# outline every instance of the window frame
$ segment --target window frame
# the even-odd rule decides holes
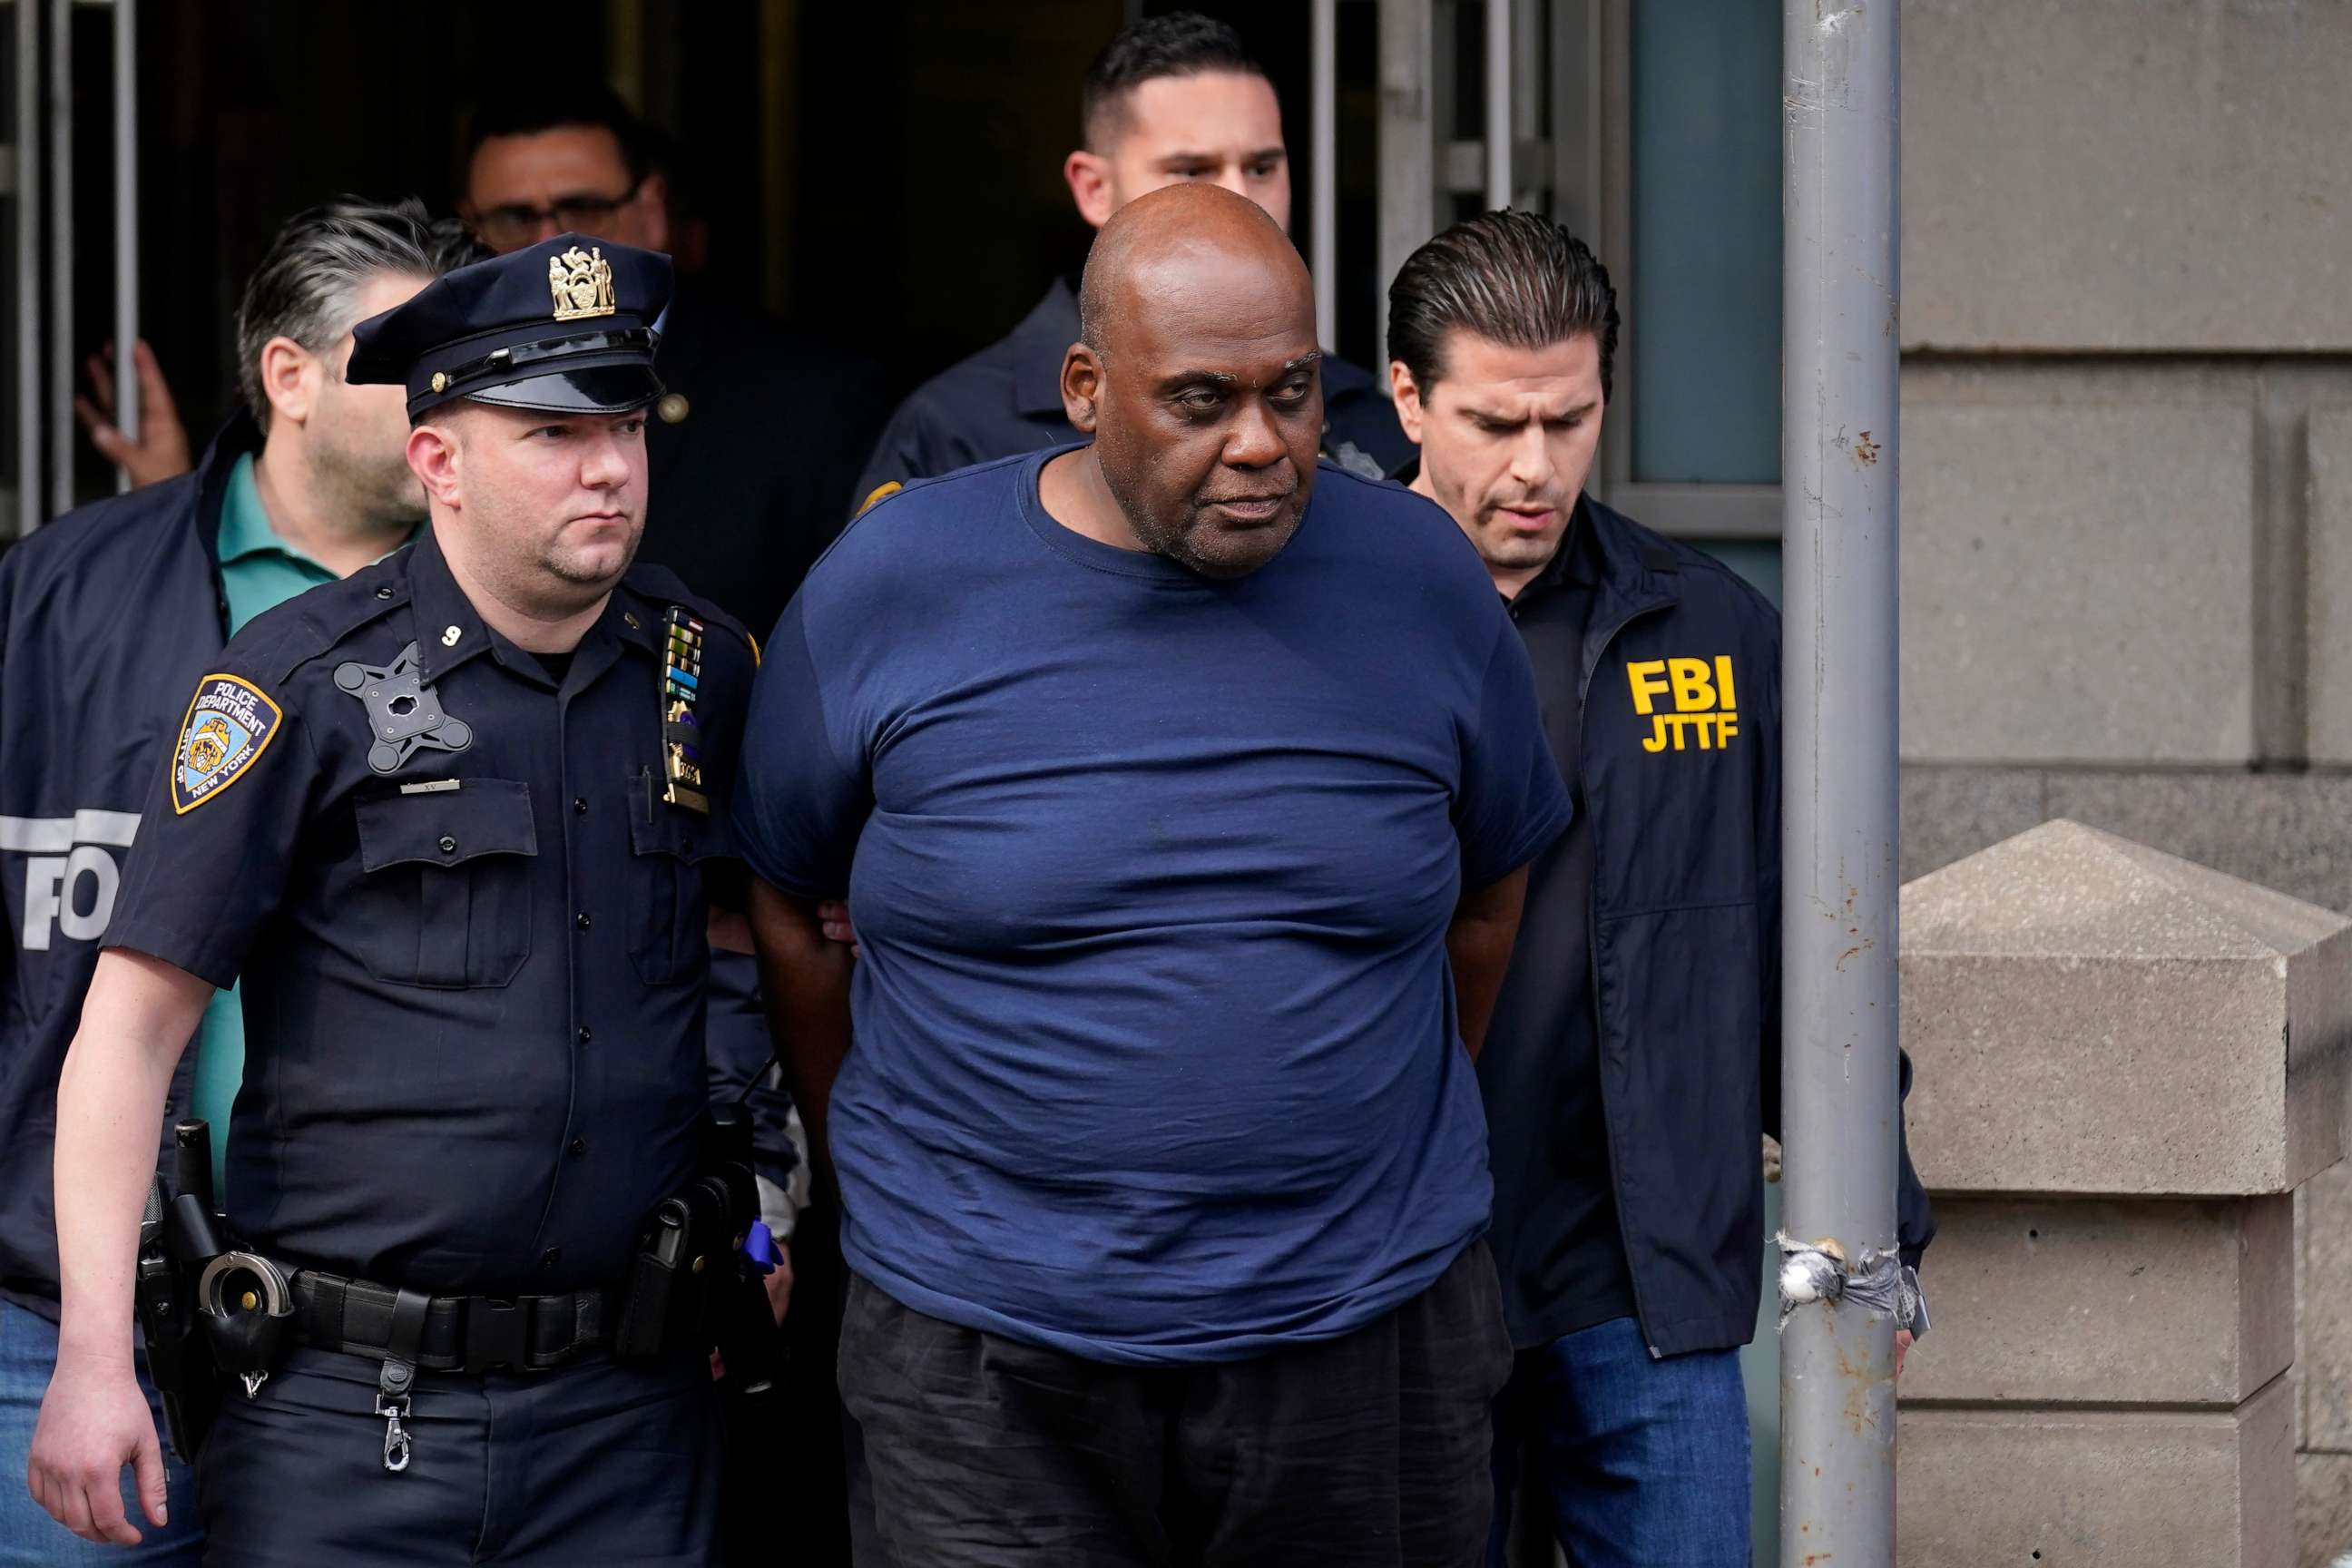
[[[1611,406],[1590,487],[1600,500],[1672,537],[1776,542],[1784,535],[1781,485],[1640,481],[1633,479],[1634,358],[1631,345],[1640,329],[1633,265],[1633,208],[1632,8],[1636,0],[1553,0],[1555,127],[1576,127],[1582,140],[1563,134],[1556,139],[1553,215],[1592,245],[1615,282],[1622,324],[1612,370]]]

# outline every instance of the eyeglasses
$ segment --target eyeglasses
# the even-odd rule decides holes
[[[612,198],[583,195],[568,196],[545,208],[520,203],[508,204],[478,211],[472,219],[478,237],[493,250],[506,251],[537,240],[551,221],[553,233],[577,232],[599,234],[619,208],[635,197],[645,183],[640,179],[620,195]]]

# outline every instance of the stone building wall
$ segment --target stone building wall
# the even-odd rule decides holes
[[[1904,11],[1903,751],[1907,763],[1905,875],[1916,876],[2035,822],[2061,814],[2211,860],[2236,874],[2339,908],[2352,906],[2352,4],[2335,0],[1910,0]]]
[[[2044,820],[2070,817],[2327,907],[2352,913],[2352,4],[2345,0],[1908,0],[1904,8],[1903,877],[1915,878]],[[2315,1183],[2297,1213],[2305,1563],[2315,1568],[2352,1543],[2352,1173],[2342,1168]]]

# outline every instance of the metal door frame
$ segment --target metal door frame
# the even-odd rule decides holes
[[[71,409],[79,345],[75,340],[76,289],[74,21],[77,9],[111,10],[109,120],[113,203],[112,260],[115,425],[135,440],[139,423],[135,345],[139,338],[137,0],[6,0],[14,7],[15,113],[1,187],[14,232],[16,484],[5,525],[10,536],[21,538],[75,505],[79,439]]]

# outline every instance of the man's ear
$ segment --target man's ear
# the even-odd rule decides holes
[[[1098,154],[1082,149],[1067,154],[1063,171],[1079,214],[1091,226],[1100,229],[1116,209],[1109,161]]]
[[[271,417],[301,425],[315,408],[324,369],[321,360],[290,338],[282,335],[269,339],[260,353],[259,375],[261,389],[269,405]]]
[[[1092,437],[1097,432],[1100,402],[1104,395],[1105,374],[1102,363],[1092,349],[1081,342],[1068,348],[1061,372],[1060,385],[1066,417],[1079,432]]]
[[[412,427],[404,450],[407,462],[431,500],[452,510],[459,506],[459,474],[462,456],[455,432],[444,424],[427,423]]]
[[[1426,411],[1423,406],[1420,389],[1410,370],[1402,360],[1391,361],[1389,369],[1392,400],[1400,424],[1408,438],[1417,446],[1423,442]]]

